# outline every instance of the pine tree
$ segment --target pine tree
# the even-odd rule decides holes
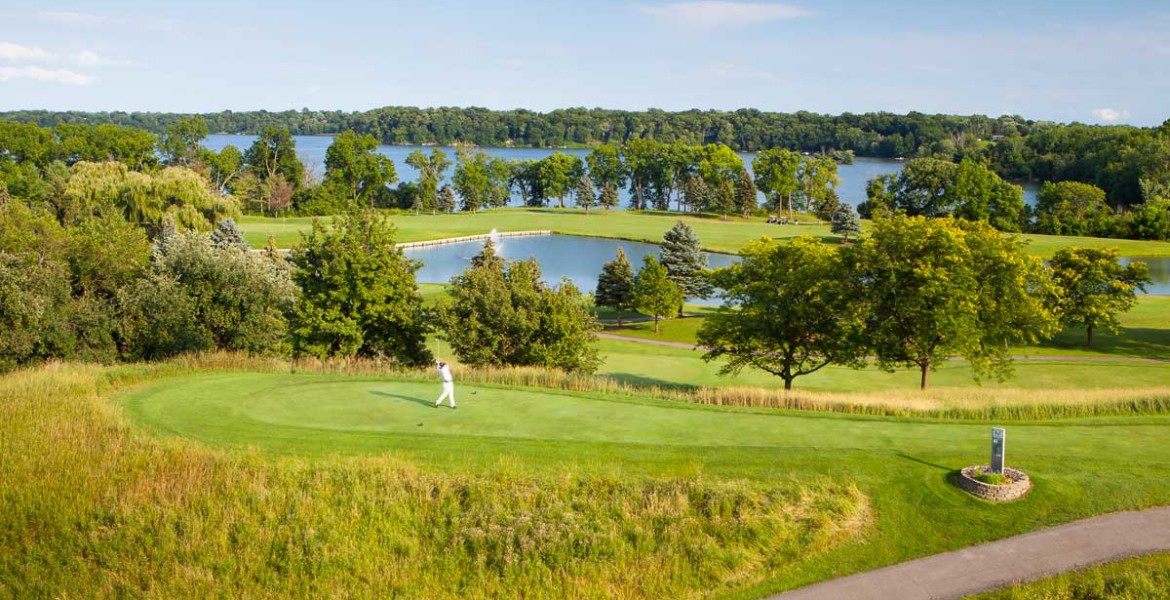
[[[726,218],[728,214],[735,212],[736,208],[736,193],[735,186],[731,181],[723,180],[718,189],[718,197],[719,209],[723,217]]]
[[[831,229],[831,233],[844,236],[845,241],[848,241],[851,235],[855,237],[861,235],[861,223],[858,214],[850,204],[841,203],[833,215]]]
[[[691,227],[680,221],[665,234],[661,246],[661,262],[667,271],[669,278],[679,286],[686,298],[708,298],[714,290],[705,275],[707,268],[707,260],[701,249],[701,242]]]
[[[739,180],[736,186],[736,203],[739,210],[743,217],[748,217],[758,209],[757,189],[751,177],[745,169],[740,174]]]
[[[596,204],[596,196],[594,191],[592,182],[588,175],[582,175],[577,184],[575,191],[576,201],[578,206],[584,208],[588,214],[590,208]]]
[[[687,206],[689,211],[694,212],[701,211],[707,208],[710,202],[710,191],[709,187],[705,181],[697,175],[692,175],[685,182],[683,193],[684,202]]]
[[[456,207],[456,198],[455,193],[450,185],[444,185],[438,192],[437,196],[438,200],[438,207],[441,212],[449,213],[455,211]]]
[[[505,265],[505,260],[497,255],[493,241],[488,237],[480,253],[471,259],[471,264],[472,268],[488,268],[502,271]]]
[[[611,185],[607,185],[602,190],[600,197],[600,204],[607,212],[610,208],[618,206],[619,202],[619,196],[616,188]]]
[[[629,307],[632,301],[634,281],[634,275],[632,267],[625,254],[623,248],[619,246],[616,258],[604,264],[602,271],[599,277],[594,299],[596,306],[613,308],[616,313],[618,326],[622,326],[622,310]]]
[[[668,276],[667,269],[652,255],[646,255],[644,259],[644,264],[635,279],[633,291],[633,305],[637,310],[654,318],[654,332],[659,333],[659,320],[667,318],[680,311],[684,299],[682,290]]]

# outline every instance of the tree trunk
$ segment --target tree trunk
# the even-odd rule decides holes
[[[926,389],[928,385],[929,375],[930,361],[926,359],[921,365],[921,372],[920,389]]]
[[[618,327],[622,327],[622,317],[621,310],[619,307],[616,311],[617,319],[617,323]]]
[[[659,317],[658,315],[654,315],[654,331],[656,334],[659,333]]]
[[[785,391],[791,391],[792,387],[792,382],[794,378],[792,377],[784,377],[784,387]]]
[[[1087,338],[1086,347],[1091,349],[1093,334],[1093,324],[1091,323],[1087,325]]]

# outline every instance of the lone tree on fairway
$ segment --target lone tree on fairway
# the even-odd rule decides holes
[[[437,191],[437,197],[438,207],[441,212],[448,213],[454,212],[456,208],[456,196],[454,191],[450,185],[445,185]]]
[[[720,370],[721,374],[736,373],[746,366],[757,368],[781,378],[789,391],[796,377],[813,373],[831,363],[858,365],[864,352],[860,339],[862,327],[861,302],[848,286],[848,277],[839,250],[812,238],[799,238],[786,245],[765,238],[750,244],[741,251],[742,262],[727,268],[716,270],[713,277],[719,287],[726,291],[726,304],[705,320],[698,333],[697,343],[711,348],[703,357],[707,362],[722,358],[729,360]]]
[[[1137,291],[1144,291],[1146,285],[1150,282],[1148,268],[1144,262],[1134,262],[1122,267],[1119,262],[1118,251],[1112,248],[1100,249],[1072,247],[1059,250],[1050,261],[1053,279],[1057,289],[1056,306],[1063,325],[1084,327],[1086,332],[1086,347],[1091,347],[1094,329],[1102,326],[1115,333],[1119,330],[1118,312],[1128,311],[1135,304]]]
[[[666,268],[652,255],[646,255],[644,259],[644,264],[635,278],[633,297],[633,306],[640,312],[654,317],[654,332],[659,333],[659,320],[678,313],[684,299],[682,291],[679,286],[669,279]]]
[[[596,306],[608,307],[614,309],[616,313],[618,326],[622,326],[622,310],[628,308],[632,303],[634,283],[634,275],[632,267],[625,254],[623,248],[619,246],[616,258],[604,264],[602,271],[599,277],[594,299]]]
[[[701,250],[700,240],[690,226],[680,220],[664,236],[661,246],[661,262],[670,278],[682,291],[684,298],[708,298],[714,290],[706,278],[707,264],[706,258]],[[678,308],[681,313],[681,301]]]
[[[578,181],[575,191],[576,201],[578,206],[585,209],[588,214],[590,208],[596,204],[596,195],[593,188],[593,184],[588,175],[582,175]]]
[[[851,236],[858,237],[861,233],[861,222],[857,213],[850,204],[841,203],[833,214],[831,229],[831,233],[838,235],[842,235],[847,242]]]
[[[489,240],[481,254],[473,259],[473,266],[451,280],[450,299],[439,307],[439,315],[453,351],[465,363],[475,366],[540,366],[588,373],[594,371],[599,363],[593,332],[599,328],[595,316],[589,311],[588,300],[568,281],[550,288],[540,281],[540,267],[534,259],[506,263],[496,256]]]
[[[1014,237],[1005,237],[984,222],[957,221],[947,218],[909,217],[898,215],[875,222],[872,234],[851,251],[855,280],[868,302],[865,335],[881,369],[892,371],[901,365],[919,368],[922,388],[927,387],[929,371],[949,356],[958,355],[968,360],[976,377],[987,373],[1001,380],[1011,373],[1011,345],[1034,342],[1052,333],[1056,320],[1045,304],[1052,287],[1041,261],[1024,253],[1024,244]]]
[[[295,307],[290,330],[294,354],[323,357],[338,356],[388,357],[404,364],[415,366],[429,363],[433,359],[425,344],[426,328],[415,278],[418,263],[408,260],[394,243],[394,228],[387,218],[369,210],[359,210],[339,217],[332,227],[315,220],[312,229],[292,251],[291,259],[296,268],[293,277],[303,292]]]

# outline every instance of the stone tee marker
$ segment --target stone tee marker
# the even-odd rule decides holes
[[[992,428],[992,444],[990,472],[1002,474],[1004,470],[1005,442],[1005,430],[1002,428]]]
[[[993,501],[1006,501],[1018,499],[1026,494],[1031,488],[1031,481],[1027,474],[1017,469],[1004,467],[1006,433],[1005,428],[992,428],[992,447],[990,465],[964,467],[955,482],[958,487],[980,498]],[[991,474],[1002,476],[996,480],[987,478]]]

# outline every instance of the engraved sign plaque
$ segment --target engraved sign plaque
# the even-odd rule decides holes
[[[992,428],[992,447],[990,467],[991,472],[1003,474],[1005,451],[1005,430],[1002,428]]]

